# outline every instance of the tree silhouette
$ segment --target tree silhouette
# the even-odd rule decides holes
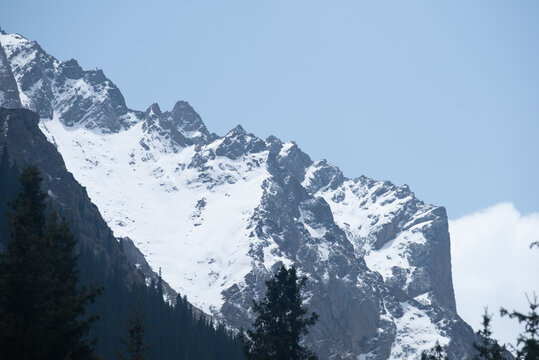
[[[431,349],[428,351],[422,351],[420,359],[423,360],[449,360],[448,356],[445,354],[442,347],[438,341],[436,341],[435,346]]]
[[[539,340],[538,335],[539,319],[539,315],[537,312],[538,305],[537,298],[534,294],[533,300],[528,299],[530,310],[527,315],[516,311],[510,312],[502,308],[500,311],[502,316],[508,316],[511,318],[516,318],[519,322],[525,324],[525,329],[524,334],[520,334],[517,340],[517,348],[519,345],[521,349],[517,349],[517,358],[524,360],[535,360],[539,359]]]
[[[130,316],[128,320],[128,339],[121,339],[121,343],[125,346],[128,356],[126,357],[119,353],[120,360],[146,360],[145,352],[151,347],[144,343],[144,334],[146,330],[146,326],[144,323],[144,315],[141,309],[141,301],[139,297],[137,301],[137,306],[135,311]]]
[[[490,324],[493,316],[488,314],[488,310],[489,309],[485,308],[482,322],[483,328],[476,333],[481,338],[481,342],[478,344],[474,342],[473,345],[478,352],[474,358],[474,360],[501,360],[505,359],[504,353],[506,352],[505,346],[500,346],[497,341],[491,338],[492,334],[491,328]]]
[[[245,354],[248,359],[267,360],[265,359],[287,360],[316,359],[315,353],[300,345],[301,336],[308,334],[308,326],[314,325],[318,318],[317,314],[313,312],[306,318],[307,308],[302,305],[301,289],[306,286],[307,277],[298,278],[296,268],[287,269],[282,265],[280,269],[272,279],[266,281],[267,291],[264,299],[259,302],[254,301],[253,309],[258,315],[253,325],[254,331],[248,330],[245,340]]]
[[[76,241],[68,226],[65,218],[59,220],[56,211],[52,210],[49,217],[45,215],[47,195],[41,190],[41,176],[36,166],[32,166],[25,169],[19,178],[20,192],[11,205],[12,210],[8,217],[10,236],[5,254],[0,255],[0,341],[0,359],[93,359],[93,347],[86,339],[91,323],[97,318],[93,316],[85,317],[85,307],[101,292],[97,287],[78,288],[79,272],[77,262],[78,256],[74,255],[74,248]]]

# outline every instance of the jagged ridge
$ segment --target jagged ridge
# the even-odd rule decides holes
[[[199,116],[186,102],[179,101],[171,112],[162,112],[156,103],[144,112],[127,109],[122,94],[100,70],[83,71],[75,60],[60,62],[44,52],[37,44],[17,35],[1,34],[0,41],[10,68],[2,72],[1,91],[12,93],[15,81],[21,105],[36,111],[42,116],[41,129],[62,154],[68,168],[87,190],[117,237],[129,237],[137,245],[153,268],[162,267],[165,280],[207,312],[236,327],[249,325],[251,300],[263,295],[263,282],[280,263],[296,264],[301,272],[309,276],[308,300],[312,309],[320,313],[321,321],[306,340],[324,358],[360,358],[365,359],[412,358],[438,340],[458,359],[470,352],[471,329],[457,316],[452,284],[447,219],[444,208],[424,204],[416,198],[407,186],[399,187],[364,177],[349,179],[327,161],[314,162],[293,143],[283,143],[273,136],[263,141],[238,126],[222,137],[209,133]],[[1,100],[4,106],[20,106],[15,100]]]

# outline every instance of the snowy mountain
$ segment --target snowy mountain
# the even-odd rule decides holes
[[[457,316],[451,273],[450,244],[445,208],[422,203],[407,187],[362,177],[347,179],[339,169],[324,160],[314,162],[293,142],[284,143],[273,136],[263,140],[237,126],[223,137],[210,133],[197,113],[187,102],[179,101],[172,110],[164,112],[154,103],[145,112],[128,109],[120,91],[100,70],[84,71],[75,60],[59,61],[46,53],[38,44],[19,35],[0,33],[0,105],[8,108],[23,107],[36,111],[41,116],[40,129],[62,154],[67,168],[86,189],[116,237],[131,239],[154,270],[161,268],[165,281],[199,308],[234,327],[248,327],[252,321],[251,304],[264,294],[264,282],[281,263],[297,266],[301,274],[308,275],[307,300],[311,309],[321,316],[306,341],[323,359],[413,359],[439,341],[453,358],[465,358],[471,353],[472,329]]]

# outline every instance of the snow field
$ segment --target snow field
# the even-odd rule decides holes
[[[148,152],[138,144],[144,136],[141,123],[114,134],[101,134],[82,127],[67,128],[56,118],[52,120],[42,120],[41,129],[63,154],[67,167],[87,190],[91,199],[97,206],[117,237],[130,237],[143,253],[153,270],[162,269],[163,277],[173,288],[183,294],[188,294],[190,300],[204,311],[211,313],[219,310],[222,303],[221,292],[236,283],[240,284],[251,269],[251,259],[247,254],[249,247],[249,221],[262,195],[262,183],[269,175],[263,167],[247,169],[243,158],[236,161],[221,157],[206,163],[212,170],[209,177],[199,177],[200,173],[197,169],[188,167],[195,153],[194,147],[187,147],[176,153]],[[267,156],[267,152],[250,155],[262,162]]]

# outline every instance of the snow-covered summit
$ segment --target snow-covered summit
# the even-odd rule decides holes
[[[308,299],[310,307],[320,315],[320,321],[306,340],[324,358],[362,359],[413,358],[439,340],[455,358],[462,358],[469,350],[472,331],[456,314],[452,282],[447,217],[443,208],[424,204],[406,187],[362,177],[350,179],[326,160],[314,161],[293,142],[283,142],[274,136],[263,140],[237,126],[222,137],[209,132],[200,117],[187,102],[179,101],[171,111],[162,111],[156,103],[144,111],[128,109],[120,92],[99,70],[83,71],[75,60],[60,62],[44,52],[37,44],[14,34],[0,34],[0,41],[9,69],[1,72],[0,80],[0,91],[16,88],[22,105],[41,114],[41,130],[61,153],[68,169],[84,187],[117,237],[128,237],[134,242],[154,269],[161,268],[165,280],[197,306],[230,325],[248,327],[252,319],[251,300],[264,294],[264,282],[279,264],[295,264],[301,273],[309,276]],[[4,96],[0,106],[9,103]]]
[[[42,118],[50,118],[57,116],[67,126],[82,124],[88,128],[98,128],[104,131],[111,132],[118,131],[122,126],[128,124],[124,121],[129,117],[124,98],[118,88],[109,80],[105,76],[101,70],[83,71],[76,60],[72,59],[64,62],[58,60],[48,54],[35,41],[30,41],[18,34],[8,34],[2,33],[0,37],[0,43],[11,66],[17,85],[23,107],[36,111]]]
[[[157,133],[162,136],[169,137],[173,144],[181,147],[196,144],[206,144],[217,137],[213,134],[210,134],[205,125],[200,117],[188,103],[184,101],[178,101],[171,111],[162,112],[158,104],[152,104],[146,111],[142,117],[145,131]]]

